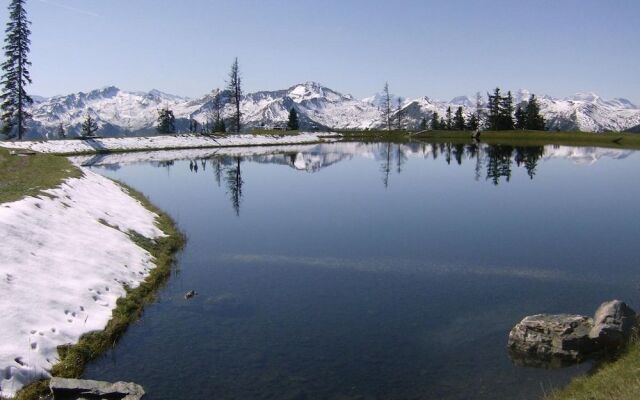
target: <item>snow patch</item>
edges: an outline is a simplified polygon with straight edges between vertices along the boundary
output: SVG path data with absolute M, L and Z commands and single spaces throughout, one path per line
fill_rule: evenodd
M 164 235 L 155 225 L 156 214 L 149 211 L 114 182 L 83 168 L 84 177 L 67 179 L 60 187 L 45 191 L 49 196 L 31 197 L 0 205 L 0 228 L 2 245 L 0 249 L 0 374 L 0 396 L 11 397 L 24 385 L 37 379 L 48 377 L 50 369 L 58 360 L 57 346 L 77 342 L 83 333 L 104 329 L 119 298 L 125 296 L 125 287 L 137 287 L 155 266 L 150 254 L 133 243 L 125 232 L 134 231 L 148 238 L 156 238 Z
M 28 141 L 0 142 L 0 146 L 15 149 L 25 149 L 45 153 L 63 154 L 78 153 L 96 153 L 104 151 L 151 150 L 188 148 L 209 148 L 239 146 L 255 146 L 301 144 L 319 142 L 323 140 L 317 135 L 309 133 L 302 133 L 294 136 L 260 135 L 232 135 L 215 137 L 187 134 L 139 137 L 103 138 L 96 139 L 76 140 Z

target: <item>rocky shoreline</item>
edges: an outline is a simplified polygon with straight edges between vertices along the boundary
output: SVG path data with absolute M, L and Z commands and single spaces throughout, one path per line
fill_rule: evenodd
M 549 368 L 560 367 L 579 363 L 604 352 L 615 352 L 624 346 L 630 338 L 638 318 L 634 310 L 625 303 L 619 300 L 612 300 L 604 303 L 597 309 L 593 317 L 571 314 L 538 314 L 526 317 L 512 328 L 509 334 L 508 347 L 511 358 L 518 365 Z

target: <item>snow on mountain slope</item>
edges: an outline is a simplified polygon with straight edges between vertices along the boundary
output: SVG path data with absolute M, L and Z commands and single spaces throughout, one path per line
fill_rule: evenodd
M 121 136 L 154 134 L 158 108 L 167 107 L 172 109 L 176 117 L 176 126 L 179 131 L 186 131 L 189 125 L 189 119 L 194 119 L 203 125 L 212 120 L 213 99 L 216 94 L 220 94 L 222 102 L 227 104 L 222 111 L 223 118 L 228 118 L 232 112 L 232 106 L 228 102 L 229 92 L 216 90 L 194 100 L 153 90 L 149 92 L 127 92 L 112 86 L 85 93 L 77 93 L 49 98 L 39 98 L 32 108 L 33 119 L 30 123 L 28 137 L 33 138 L 55 137 L 61 125 L 68 137 L 78 136 L 83 121 L 88 113 L 97 120 L 101 127 L 99 134 L 103 136 Z M 305 82 L 283 90 L 261 91 L 244 95 L 241 101 L 244 128 L 260 127 L 269 128 L 285 125 L 291 108 L 297 109 L 302 129 L 318 128 L 351 129 L 379 128 L 384 125 L 382 115 L 382 98 L 380 94 L 361 100 L 335 91 L 315 82 Z M 593 93 L 584 93 L 561 99 L 538 95 L 538 100 L 549 130 L 624 131 L 640 126 L 640 108 L 625 99 L 606 100 Z M 453 111 L 462 106 L 466 116 L 475 111 L 475 101 L 467 96 L 458 96 L 449 101 L 435 100 L 425 96 L 420 98 L 402 101 L 403 128 L 417 128 L 424 117 L 429 123 L 435 111 L 443 118 L 449 106 Z M 528 100 L 530 91 L 522 89 L 513 92 L 515 104 Z M 394 96 L 392 105 L 395 116 L 398 97 Z

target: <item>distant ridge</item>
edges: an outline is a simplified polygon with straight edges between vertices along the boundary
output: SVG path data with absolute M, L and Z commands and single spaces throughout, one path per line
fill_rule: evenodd
M 165 93 L 155 89 L 148 92 L 131 92 L 122 90 L 114 86 L 108 86 L 100 89 L 47 98 L 38 97 L 30 111 L 34 115 L 28 126 L 27 137 L 34 138 L 54 137 L 61 124 L 67 136 L 77 136 L 86 114 L 90 113 L 99 123 L 101 127 L 99 134 L 106 136 L 119 136 L 154 134 L 158 108 L 166 106 L 172 109 L 177 119 L 177 129 L 187 131 L 190 117 L 202 124 L 211 119 L 212 100 L 215 92 L 193 99 Z M 382 127 L 381 98 L 380 93 L 362 100 L 343 94 L 316 82 L 305 82 L 280 90 L 249 93 L 243 96 L 241 107 L 245 128 L 260 127 L 268 128 L 285 124 L 291 107 L 298 111 L 302 129 L 370 129 Z M 543 95 L 537 97 L 550 130 L 575 130 L 599 132 L 608 131 L 638 131 L 640 126 L 640 109 L 628 100 L 620 98 L 606 100 L 593 93 L 581 93 L 562 99 L 558 99 Z M 475 99 L 468 96 L 458 96 L 448 101 L 435 100 L 425 96 L 420 98 L 403 100 L 401 104 L 404 113 L 403 128 L 416 128 L 423 118 L 430 120 L 434 111 L 443 116 L 449 106 L 454 110 L 461 106 L 466 116 L 475 111 Z M 513 91 L 515 102 L 526 101 L 530 94 L 528 90 Z M 223 117 L 230 115 L 230 108 L 224 108 Z M 394 110 L 397 105 L 397 97 L 393 96 Z M 223 91 L 221 95 L 224 100 L 228 95 Z

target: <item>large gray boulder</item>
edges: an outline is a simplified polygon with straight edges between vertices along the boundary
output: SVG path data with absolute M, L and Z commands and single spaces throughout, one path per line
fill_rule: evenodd
M 126 382 L 117 382 L 113 383 L 90 380 L 71 379 L 52 377 L 49 386 L 55 400 L 138 400 L 142 398 L 145 393 L 142 387 L 134 383 Z
M 590 332 L 594 325 L 591 318 L 579 315 L 563 314 L 556 315 L 544 314 L 527 316 L 512 329 L 509 335 L 508 346 L 512 354 L 519 355 L 524 359 L 531 359 L 551 362 L 556 361 L 563 363 L 579 362 L 587 355 L 597 350 L 596 344 L 589 336 Z
M 636 312 L 625 303 L 619 300 L 613 300 L 603 303 L 597 310 L 594 317 L 594 326 L 590 331 L 589 336 L 600 343 L 603 347 L 610 348 L 617 348 L 625 344 L 631 335 L 634 326 L 636 322 Z

